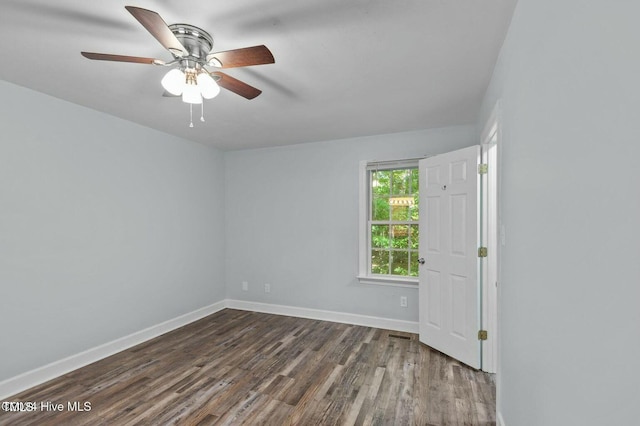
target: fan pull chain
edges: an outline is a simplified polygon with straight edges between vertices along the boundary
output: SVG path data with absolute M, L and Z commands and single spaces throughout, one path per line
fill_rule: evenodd
M 192 128 L 194 127 L 193 122 L 193 112 L 192 110 L 193 104 L 190 103 L 190 122 L 189 127 Z
M 200 120 L 201 122 L 205 122 L 204 115 L 204 100 L 201 104 L 201 115 Z

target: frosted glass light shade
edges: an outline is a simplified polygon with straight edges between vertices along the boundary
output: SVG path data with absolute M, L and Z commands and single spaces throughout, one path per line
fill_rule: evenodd
M 194 84 L 186 84 L 182 93 L 182 101 L 186 103 L 195 104 L 202 104 L 202 97 L 198 85 Z
M 183 93 L 183 89 L 185 85 L 185 75 L 180 69 L 174 68 L 169 71 L 163 78 L 161 81 L 163 88 L 168 92 L 174 95 L 178 96 Z
M 212 77 L 206 72 L 203 72 L 197 75 L 197 83 L 203 98 L 208 99 L 212 99 L 220 93 L 220 88 Z

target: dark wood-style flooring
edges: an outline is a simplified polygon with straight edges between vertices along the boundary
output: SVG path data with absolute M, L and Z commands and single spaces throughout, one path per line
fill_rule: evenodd
M 495 386 L 491 375 L 473 370 L 418 342 L 417 335 L 359 326 L 227 309 L 181 328 L 28 390 L 7 400 L 36 402 L 37 411 L 13 413 L 0 411 L 0 425 L 163 425 L 167 424 L 202 425 L 495 425 Z M 90 411 L 68 411 L 68 402 L 90 403 Z M 40 403 L 64 404 L 62 412 L 41 410 Z

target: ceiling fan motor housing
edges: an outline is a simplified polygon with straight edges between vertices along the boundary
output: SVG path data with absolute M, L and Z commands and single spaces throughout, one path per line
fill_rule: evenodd
M 198 27 L 191 25 L 182 23 L 169 25 L 169 28 L 175 36 L 188 52 L 190 54 L 184 59 L 188 62 L 182 64 L 189 68 L 196 68 L 195 64 L 202 65 L 206 64 L 206 57 L 211 51 L 213 47 L 213 37 L 207 32 Z M 182 52 L 170 52 L 178 58 L 182 56 Z

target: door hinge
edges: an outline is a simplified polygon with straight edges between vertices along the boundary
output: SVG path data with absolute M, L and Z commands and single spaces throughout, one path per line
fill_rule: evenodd
M 478 333 L 478 340 L 487 340 L 488 336 L 488 334 L 486 330 L 479 330 Z
M 486 163 L 480 163 L 482 164 L 478 164 L 478 174 L 483 175 L 481 174 L 486 174 L 488 171 L 488 164 Z
M 478 250 L 478 257 L 482 258 L 487 257 L 488 252 L 487 247 L 479 247 Z

